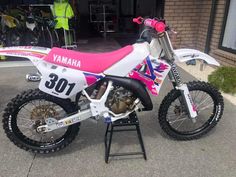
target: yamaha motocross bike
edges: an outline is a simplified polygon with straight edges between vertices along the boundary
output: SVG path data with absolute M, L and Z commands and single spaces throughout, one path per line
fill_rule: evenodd
M 209 64 L 219 66 L 219 63 L 212 57 L 199 51 L 190 49 L 173 49 L 168 34 L 169 29 L 164 21 L 156 19 L 145 19 L 138 17 L 132 21 L 152 28 L 155 32 L 150 43 L 144 42 L 130 45 L 113 52 L 98 54 L 84 53 L 58 48 L 51 49 L 32 46 L 18 47 L 10 47 L 0 49 L 0 54 L 8 56 L 27 57 L 36 67 L 40 74 L 40 81 L 38 89 L 25 91 L 11 100 L 4 112 L 3 117 L 3 127 L 7 136 L 14 144 L 23 149 L 32 151 L 38 153 L 48 153 L 57 151 L 63 149 L 74 140 L 79 131 L 80 122 L 90 118 L 96 120 L 101 118 L 108 124 L 120 119 L 126 118 L 138 111 L 152 111 L 153 105 L 149 93 L 157 97 L 167 75 L 174 88 L 163 100 L 160 106 L 158 119 L 161 127 L 170 137 L 179 140 L 190 140 L 199 138 L 210 131 L 215 126 L 222 116 L 224 107 L 223 99 L 220 92 L 210 84 L 205 82 L 195 81 L 187 83 L 183 83 L 175 63 L 178 62 L 184 62 L 195 59 L 203 60 Z

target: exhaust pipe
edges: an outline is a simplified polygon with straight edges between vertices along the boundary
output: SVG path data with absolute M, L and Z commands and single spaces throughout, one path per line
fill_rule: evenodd
M 26 80 L 30 82 L 39 82 L 41 79 L 41 75 L 38 73 L 30 73 L 26 75 Z

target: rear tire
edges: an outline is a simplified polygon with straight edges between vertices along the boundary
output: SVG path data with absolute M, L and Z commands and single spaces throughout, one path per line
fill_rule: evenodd
M 75 112 L 73 104 L 68 100 L 57 98 L 42 92 L 37 89 L 35 90 L 29 90 L 18 95 L 8 103 L 7 107 L 4 112 L 3 117 L 3 127 L 8 138 L 17 146 L 27 151 L 31 151 L 37 153 L 49 153 L 61 150 L 70 144 L 74 140 L 78 133 L 79 129 L 80 123 L 72 125 L 68 127 L 61 133 L 64 135 L 58 136 L 54 130 L 52 136 L 50 133 L 49 140 L 45 138 L 41 138 L 49 134 L 46 134 L 39 134 L 36 130 L 36 121 L 40 120 L 44 120 L 46 116 L 51 118 L 53 113 L 56 117 L 61 118 L 58 112 L 63 113 L 63 117 L 65 116 L 64 113 L 67 115 Z M 26 124 L 23 124 L 24 126 L 19 125 L 21 121 L 26 121 Z M 33 132 L 31 136 L 27 136 L 29 132 Z M 27 116 L 26 112 L 29 112 L 30 117 Z M 38 110 L 44 110 L 43 114 Z M 22 130 L 26 129 L 26 133 Z M 29 108 L 25 106 L 30 105 Z M 60 111 L 57 109 L 61 108 Z M 37 136 L 37 138 L 32 138 Z M 39 102 L 39 105 L 36 103 Z M 24 112 L 22 111 L 27 110 Z M 39 140 L 36 139 L 39 138 Z
M 160 125 L 164 132 L 165 132 L 171 137 L 177 140 L 189 140 L 196 139 L 201 137 L 207 133 L 214 127 L 215 127 L 218 122 L 222 116 L 224 108 L 223 98 L 219 91 L 211 85 L 209 83 L 197 81 L 187 83 L 191 96 L 194 92 L 196 98 L 196 93 L 202 92 L 204 94 L 203 97 L 199 99 L 200 103 L 199 102 L 199 107 L 203 104 L 202 101 L 205 97 L 209 97 L 207 102 L 212 100 L 212 112 L 210 108 L 209 116 L 206 121 L 202 121 L 203 124 L 199 127 L 190 131 L 191 130 L 181 131 L 178 130 L 179 126 L 183 126 L 183 121 L 189 121 L 186 127 L 188 128 L 195 125 L 194 124 L 190 119 L 191 118 L 184 119 L 181 114 L 186 115 L 186 110 L 184 113 L 183 105 L 176 105 L 178 104 L 173 105 L 173 103 L 178 102 L 179 99 L 181 99 L 181 92 L 175 89 L 170 92 L 163 100 L 159 109 L 159 121 Z M 200 112 L 197 117 L 196 122 L 201 121 Z M 179 122 L 176 121 L 181 121 L 177 128 L 172 125 Z M 168 120 L 174 117 L 178 117 L 176 116 L 180 117 L 174 120 Z M 195 101 L 193 97 L 194 104 L 198 104 Z M 206 109 L 210 103 L 204 107 Z M 170 112 L 171 108 L 175 110 Z M 172 114 L 172 117 L 169 115 Z M 191 123 L 192 122 L 192 126 Z

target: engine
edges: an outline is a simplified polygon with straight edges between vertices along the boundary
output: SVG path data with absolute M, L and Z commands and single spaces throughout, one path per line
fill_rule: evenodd
M 116 114 L 125 113 L 128 111 L 132 111 L 135 107 L 135 103 L 134 102 L 137 98 L 132 92 L 122 87 L 118 86 L 114 86 L 114 88 L 110 93 L 107 100 L 106 105 L 112 112 Z

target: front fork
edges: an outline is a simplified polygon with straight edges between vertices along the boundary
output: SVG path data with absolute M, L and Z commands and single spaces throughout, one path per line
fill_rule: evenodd
M 171 69 L 169 73 L 169 77 L 172 83 L 175 88 L 181 91 L 182 99 L 179 99 L 181 105 L 185 105 L 186 106 L 189 117 L 195 124 L 196 120 L 197 115 L 198 115 L 196 106 L 193 101 L 188 89 L 187 84 L 182 83 L 182 81 L 180 77 L 179 73 L 175 64 L 173 63 L 171 63 Z
M 186 84 L 182 83 L 180 76 L 177 70 L 177 68 L 174 62 L 174 52 L 169 36 L 167 32 L 163 32 L 158 34 L 158 38 L 162 48 L 165 54 L 165 57 L 170 65 L 171 65 L 171 69 L 169 73 L 169 77 L 172 82 L 174 87 L 182 92 L 181 93 L 183 99 L 179 98 L 181 105 L 185 105 L 186 108 L 190 119 L 192 119 L 193 122 L 196 122 L 197 112 L 196 107 L 193 102 L 193 101 L 189 92 L 189 90 Z

